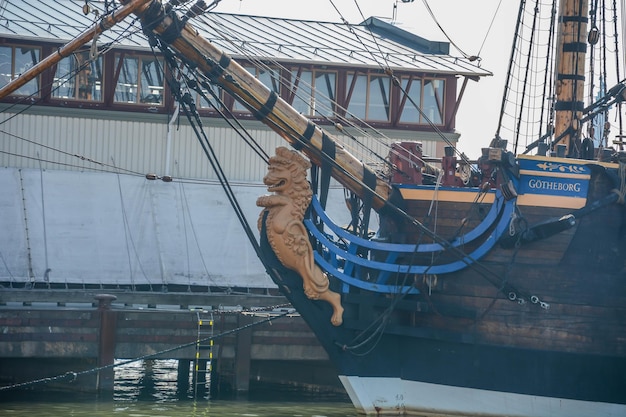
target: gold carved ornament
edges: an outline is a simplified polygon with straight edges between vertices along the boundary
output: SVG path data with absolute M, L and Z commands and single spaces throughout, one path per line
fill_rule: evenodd
M 258 225 L 260 231 L 264 215 L 267 211 L 266 224 L 266 232 L 269 243 L 279 260 L 285 267 L 298 273 L 302 279 L 304 292 L 309 299 L 326 301 L 332 306 L 333 312 L 331 323 L 336 326 L 342 325 L 343 308 L 340 295 L 329 289 L 329 280 L 327 276 L 314 261 L 313 251 L 306 228 L 303 223 L 304 216 L 312 197 L 312 192 L 306 176 L 311 164 L 298 153 L 283 147 L 277 147 L 275 156 L 271 157 L 269 161 L 268 172 L 263 180 L 269 191 L 274 194 L 258 197 L 256 205 L 264 208 L 260 215 Z

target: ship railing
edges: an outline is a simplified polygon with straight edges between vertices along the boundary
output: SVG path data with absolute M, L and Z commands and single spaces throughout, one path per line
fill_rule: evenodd
M 515 200 L 506 201 L 499 192 L 489 213 L 479 225 L 466 234 L 454 240 L 444 247 L 440 244 L 430 243 L 417 245 L 382 242 L 367 239 L 354 235 L 333 222 L 323 209 L 315 196 L 312 201 L 312 214 L 310 218 L 305 219 L 304 223 L 315 242 L 315 260 L 324 271 L 342 282 L 342 292 L 347 293 L 353 287 L 375 292 L 395 294 L 399 293 L 414 294 L 420 292 L 411 285 L 415 275 L 452 273 L 466 268 L 489 252 L 509 228 L 509 223 L 515 207 Z M 431 262 L 419 263 L 406 262 L 406 259 L 412 259 L 415 254 L 421 259 L 426 255 L 433 254 L 432 259 L 438 258 L 440 254 L 453 248 L 457 249 L 471 241 L 477 240 L 480 236 L 484 239 L 477 241 L 472 252 L 448 262 L 437 264 Z

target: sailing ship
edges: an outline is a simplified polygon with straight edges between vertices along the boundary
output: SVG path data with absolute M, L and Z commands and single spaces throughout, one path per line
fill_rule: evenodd
M 141 20 L 145 34 L 170 63 L 201 75 L 206 87 L 215 84 L 234 97 L 292 146 L 277 149 L 264 180 L 271 194 L 258 198 L 260 239 L 257 251 L 269 275 L 310 326 L 336 367 L 340 379 L 359 413 L 376 415 L 626 416 L 626 183 L 626 164 L 621 129 L 611 144 L 608 130 L 597 122 L 616 110 L 621 121 L 626 84 L 620 77 L 595 101 L 585 104 L 585 82 L 598 60 L 586 68 L 584 57 L 598 39 L 598 2 L 563 0 L 549 6 L 549 26 L 559 34 L 548 38 L 556 60 L 546 59 L 544 65 L 555 72 L 538 83 L 546 87 L 546 111 L 539 120 L 526 120 L 534 140 L 519 152 L 521 124 L 506 132 L 499 130 L 477 160 L 469 161 L 450 145 L 439 162 L 424 157 L 420 142 L 394 142 L 384 163 L 374 168 L 359 161 L 329 132 L 295 110 L 231 58 L 199 35 L 188 20 L 211 6 L 204 3 L 182 18 L 174 9 L 181 1 L 152 0 L 141 2 L 122 1 Z M 349 225 L 336 225 L 325 211 L 331 177 L 347 189 L 346 202 L 352 220 Z M 179 85 L 171 84 L 172 92 L 192 115 L 194 106 Z M 517 29 L 527 8 L 541 9 L 522 0 Z M 379 213 L 378 231 L 370 231 L 372 212 Z M 525 79 L 510 68 L 511 78 Z M 519 111 L 520 117 L 528 117 L 530 111 Z

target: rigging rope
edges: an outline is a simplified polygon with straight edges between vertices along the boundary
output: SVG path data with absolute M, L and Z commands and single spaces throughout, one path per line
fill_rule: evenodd
M 618 36 L 620 28 L 619 28 L 617 8 L 617 0 L 613 0 L 613 5 L 612 9 L 613 15 L 613 25 L 615 57 L 616 76 L 617 80 L 621 79 L 620 63 L 623 59 L 626 66 L 626 51 L 622 50 L 620 60 L 619 36 Z M 623 142 L 624 138 L 623 123 L 623 100 L 617 102 L 618 109 L 617 114 L 619 126 L 619 132 L 620 142 Z M 622 15 L 621 17 L 624 25 L 626 26 L 626 16 Z M 623 150 L 623 145 L 620 144 L 619 149 Z M 624 1 L 622 0 L 622 4 L 625 9 Z M 626 43 L 626 38 L 621 41 Z M 626 36 L 626 32 L 621 35 Z M 624 50 L 624 45 L 621 46 Z
M 145 271 L 138 255 L 138 251 L 131 231 L 123 195 L 121 183 L 120 175 L 119 172 L 116 176 L 117 180 L 118 190 L 122 215 L 126 245 L 126 248 L 128 260 L 129 272 L 131 283 L 131 288 L 135 290 L 133 267 L 132 269 L 131 255 L 129 245 L 129 241 L 132 248 L 142 273 L 144 277 L 149 284 L 149 286 L 152 290 L 152 284 Z M 112 156 L 111 159 L 115 167 L 115 161 Z
M 217 282 L 212 278 L 210 273 L 200 246 L 200 240 L 199 240 L 190 210 L 190 206 L 183 182 L 179 181 L 178 183 L 184 205 L 183 212 L 183 218 L 186 250 L 188 269 L 189 282 L 188 283 L 188 291 L 191 291 L 191 266 L 189 246 L 187 235 L 187 221 L 185 220 L 187 217 L 191 228 L 191 233 L 193 237 L 198 253 L 201 262 L 205 273 L 208 280 L 212 283 L 214 287 L 224 290 L 229 290 L 229 287 L 217 285 Z M 178 173 L 179 171 L 179 166 L 176 161 L 176 167 Z M 211 292 L 211 288 L 209 285 L 209 292 Z
M 477 54 L 476 55 L 479 59 L 483 48 L 490 33 L 494 23 L 498 14 L 498 12 L 502 3 L 502 0 L 500 0 L 497 6 L 490 23 L 485 35 L 485 36 Z
M 230 201 L 238 215 L 243 215 L 241 209 L 236 202 L 235 197 L 227 183 L 224 174 L 215 157 L 215 154 L 206 136 L 197 127 L 202 125 L 196 110 L 193 101 L 188 93 L 182 94 L 179 85 L 175 84 L 173 80 L 167 80 L 170 82 L 175 95 L 185 104 L 184 108 L 187 117 L 195 130 L 202 147 L 219 177 L 220 182 L 227 192 Z M 434 234 L 418 221 L 396 207 L 397 213 L 402 215 L 414 225 L 447 248 L 445 240 Z M 244 217 L 240 218 L 250 238 L 252 235 Z M 467 259 L 467 255 L 461 251 L 453 250 L 452 252 L 463 259 Z M 253 236 L 250 241 L 258 252 L 258 245 Z M 468 259 L 467 263 L 478 265 L 475 260 Z M 161 50 L 165 53 L 166 48 Z M 327 155 L 322 156 L 327 158 Z M 332 163 L 334 161 L 328 160 Z
M 553 138 L 555 118 L 556 84 L 556 34 L 558 0 L 536 0 L 531 2 L 521 1 L 509 65 L 495 139 L 516 139 L 510 144 L 523 145 L 526 139 L 526 154 L 540 144 L 545 144 L 550 150 L 559 138 Z M 571 35 L 587 39 L 589 52 L 588 56 L 590 64 L 586 69 L 585 79 L 590 82 L 584 95 L 592 103 L 596 104 L 610 93 L 609 87 L 615 82 L 620 82 L 621 63 L 623 54 L 619 49 L 624 47 L 619 44 L 617 35 L 615 1 L 593 0 L 590 9 L 590 29 L 588 34 L 575 33 Z M 624 100 L 615 100 L 615 106 L 606 106 L 583 118 L 582 122 L 587 123 L 589 139 L 600 140 L 602 146 L 609 146 L 608 134 L 610 129 L 609 110 L 616 115 L 615 120 L 622 126 L 623 111 L 618 107 Z M 535 39 L 535 45 L 532 49 L 526 44 Z M 578 60 L 573 60 L 572 66 L 582 65 Z M 615 72 L 617 78 L 612 79 L 608 71 Z M 582 125 L 577 127 L 577 132 L 583 132 Z M 581 146 L 576 139 L 575 147 Z M 614 59 L 615 68 L 610 68 Z M 576 1 L 576 7 L 580 7 L 580 2 Z M 560 135 L 569 134 L 571 129 Z M 573 88 L 581 88 L 573 83 Z M 598 79 L 600 86 L 595 84 Z M 583 146 L 581 150 L 588 149 Z
M 385 65 L 382 65 L 371 51 L 370 54 L 375 61 L 386 75 L 388 75 L 392 82 L 413 105 L 420 115 L 428 124 L 433 131 L 449 146 L 454 149 L 454 152 L 467 164 L 471 166 L 466 156 L 458 150 L 454 144 L 445 136 L 434 122 L 422 111 L 421 106 L 418 105 L 408 93 L 395 75 L 388 62 L 385 55 L 383 54 L 370 26 L 365 24 L 365 26 L 375 43 L 383 60 L 385 61 Z M 369 50 L 363 41 L 353 28 L 353 27 L 349 25 L 350 30 L 357 38 L 363 47 L 368 51 Z M 366 20 L 356 0 L 354 0 L 363 19 Z M 422 157 L 410 153 L 412 157 L 419 159 Z M 347 25 L 347 22 L 340 13 L 341 18 Z M 404 155 L 398 155 L 401 159 L 405 158 Z
M 343 133 L 347 134 L 344 126 L 349 126 L 365 137 L 373 139 L 382 146 L 387 148 L 390 139 L 382 132 L 350 112 L 335 99 L 326 95 L 319 90 L 315 90 L 315 95 L 325 100 L 318 100 L 315 109 L 316 113 L 333 124 Z M 266 55 L 265 51 L 255 49 L 252 43 L 239 43 L 232 40 L 233 34 L 220 22 L 212 17 L 208 18 L 204 15 L 199 18 L 205 24 L 219 28 L 218 34 L 235 49 L 239 51 L 243 56 L 258 68 L 271 73 L 274 69 L 267 64 L 269 63 L 286 72 L 291 71 L 274 58 L 266 58 L 262 60 L 258 57 Z M 296 97 L 304 102 L 308 102 L 310 97 L 302 95 L 298 86 L 303 85 L 313 90 L 313 85 L 297 75 L 291 85 L 282 77 L 278 77 L 278 83 L 285 88 L 292 92 L 292 98 Z M 388 164 L 387 160 L 367 146 L 353 135 L 348 135 L 355 143 L 377 158 L 380 164 Z M 369 50 L 361 38 L 351 25 L 341 16 L 340 17 L 367 52 Z M 366 161 L 369 157 L 365 157 L 348 143 L 345 142 L 341 144 L 348 149 L 356 156 L 361 155 L 361 160 Z M 408 160 L 406 155 L 398 154 L 399 158 Z M 331 120 L 326 113 L 331 113 L 336 120 Z M 373 137 L 365 128 L 379 135 Z M 420 157 L 414 155 L 414 159 L 421 160 L 427 165 Z M 326 104 L 327 102 L 332 103 L 333 107 Z M 373 54 L 373 60 L 378 61 Z M 379 63 L 380 68 L 385 67 Z M 425 118 L 431 125 L 431 121 Z M 435 131 L 439 131 L 435 125 Z
M 620 188 L 611 190 L 618 195 L 618 204 L 625 204 L 626 192 L 626 163 L 620 160 L 619 165 L 619 170 Z
M 55 82 L 53 79 L 50 83 L 41 85 L 41 87 L 29 95 L 20 98 L 6 108 L 1 110 L 0 114 L 4 113 L 9 111 L 18 105 L 26 103 L 25 107 L 8 118 L 0 122 L 0 125 L 23 113 L 34 105 L 38 104 L 55 91 L 64 86 L 64 83 L 59 83 L 57 87 L 52 88 L 45 96 L 41 93 L 47 91 Z M 123 39 L 128 39 L 133 35 L 140 32 L 142 28 L 137 28 L 133 31 L 129 30 L 137 21 L 137 19 L 133 19 L 126 28 L 118 34 L 117 38 L 108 43 L 104 44 L 102 49 L 96 53 L 96 57 L 105 53 L 113 49 L 113 46 L 118 43 Z M 87 59 L 81 66 L 66 74 L 68 80 L 75 78 L 75 77 L 93 61 L 93 59 Z M 115 13 L 114 9 L 111 14 Z M 66 77 L 61 78 L 66 79 Z
M 196 109 L 194 101 L 188 92 L 183 93 L 179 82 L 171 74 L 167 81 L 175 98 L 179 101 L 184 112 L 209 162 L 217 176 L 233 209 L 249 240 L 259 259 L 263 260 L 258 243 L 233 190 L 220 164 L 216 154 L 202 127 L 202 122 Z M 170 50 L 166 47 L 153 35 L 149 35 L 154 41 L 150 43 L 158 46 L 166 58 L 166 62 L 171 66 L 172 71 L 177 68 L 176 61 Z
M 371 138 L 385 147 L 389 146 L 387 142 L 371 135 L 366 129 L 376 132 L 383 139 L 390 140 L 384 134 L 340 105 L 337 99 L 328 96 L 320 90 L 315 89 L 313 84 L 307 81 L 298 74 L 292 74 L 293 79 L 290 81 L 281 76 L 278 77 L 278 84 L 290 92 L 290 101 L 292 105 L 296 98 L 307 104 L 311 99 L 304 90 L 307 88 L 315 93 L 315 97 L 324 99 L 316 101 L 315 109 L 316 114 L 330 121 L 327 114 L 332 114 L 337 120 L 331 122 L 335 125 L 338 121 L 340 126 L 349 126 L 367 138 Z M 219 36 L 245 57 L 251 63 L 261 70 L 271 73 L 277 68 L 286 73 L 292 73 L 292 70 L 275 59 L 270 57 L 261 60 L 257 57 L 265 55 L 264 51 L 257 49 L 250 43 L 240 44 L 232 40 L 233 36 L 225 26 L 211 16 L 211 22 L 206 24 L 219 27 Z M 352 147 L 347 143 L 341 144 L 365 162 L 370 160 L 372 150 L 360 141 L 355 141 L 360 147 L 370 153 L 366 155 Z M 384 163 L 384 159 L 377 155 L 380 161 Z
M 405 212 L 394 205 L 390 205 L 390 208 L 395 211 L 424 233 L 435 241 L 441 244 L 462 260 L 469 265 L 473 265 L 477 268 L 481 269 L 481 274 L 487 279 L 494 284 L 499 282 L 498 276 L 487 268 L 486 268 L 479 264 L 477 260 L 473 259 L 458 249 L 450 246 L 446 240 L 441 238 L 436 234 L 431 231 L 420 222 Z M 247 224 L 244 217 L 241 218 L 242 223 L 246 223 L 244 227 L 249 235 L 251 242 L 258 254 L 258 243 L 249 231 L 249 226 L 246 227 Z M 334 160 L 328 157 L 328 155 L 322 154 L 322 159 L 326 158 L 328 163 L 335 165 L 336 169 L 341 170 L 347 175 L 350 175 L 342 169 Z M 187 115 L 199 138 L 201 133 L 203 134 L 195 125 L 191 119 L 190 114 Z M 192 97 L 187 93 L 185 93 L 186 100 L 188 101 L 186 104 L 194 104 L 189 101 Z M 180 88 L 178 86 L 171 89 L 177 94 Z M 231 204 L 236 205 L 236 200 L 234 195 L 231 200 Z M 210 159 L 211 164 L 215 166 L 217 162 Z M 162 48 L 162 52 L 166 53 L 166 48 Z M 353 178 L 357 182 L 361 182 L 358 178 Z M 197 113 L 193 108 L 193 112 L 197 117 Z M 368 188 L 366 184 L 362 184 L 364 188 Z M 493 274 L 493 279 L 487 276 Z M 374 194 L 376 190 L 369 190 Z M 207 148 L 204 152 L 208 154 Z M 203 148 L 205 148 L 206 144 L 203 144 Z M 167 59 L 169 63 L 171 60 Z M 262 257 L 259 258 L 263 261 Z
M 506 294 L 513 292 L 513 293 L 522 294 L 518 290 L 509 285 L 504 285 L 498 274 L 458 248 L 451 245 L 449 241 L 441 237 L 432 231 L 421 222 L 390 202 L 388 204 L 389 210 L 407 221 L 435 242 L 441 244 L 446 251 L 477 271 L 479 275 L 498 288 L 503 288 Z M 367 190 L 373 195 L 377 195 L 375 190 L 370 188 L 359 179 L 354 177 L 347 172 L 325 153 L 321 151 L 321 155 L 322 160 L 347 176 Z M 258 243 L 249 231 L 249 227 L 244 226 L 257 253 L 259 253 Z M 202 130 L 197 128 L 191 119 L 191 113 L 188 117 L 199 138 L 203 135 Z M 163 52 L 171 55 L 168 62 L 173 58 L 172 51 L 166 48 L 161 47 Z M 188 104 L 193 104 L 189 93 L 184 93 Z M 171 89 L 177 94 L 179 94 L 180 86 L 175 86 Z M 300 138 L 296 138 L 304 146 L 308 145 Z M 211 164 L 216 166 L 218 162 L 210 159 Z M 197 112 L 193 108 L 192 113 L 198 118 Z M 235 204 L 235 197 L 233 197 L 230 204 Z M 206 138 L 203 139 L 203 149 L 205 146 Z M 271 268 L 266 268 L 271 275 Z M 263 257 L 259 256 L 259 259 L 264 262 Z M 209 154 L 208 150 L 205 149 L 205 153 Z M 185 63 L 184 58 L 181 62 Z M 226 183 L 225 177 L 223 182 Z
M 435 23 L 449 42 L 462 54 L 464 58 L 470 58 L 470 55 L 466 53 L 454 42 L 443 28 L 435 16 L 427 0 L 422 0 L 423 3 L 428 12 Z M 493 19 L 492 22 L 493 25 Z

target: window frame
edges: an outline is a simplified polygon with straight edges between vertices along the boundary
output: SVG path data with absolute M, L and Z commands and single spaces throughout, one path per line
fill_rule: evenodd
M 37 61 L 28 68 L 24 69 L 24 72 L 27 71 L 35 65 L 41 62 L 41 58 L 43 53 L 43 47 L 40 45 L 36 45 L 18 42 L 16 43 L 8 43 L 0 44 L 0 48 L 9 48 L 11 52 L 10 63 L 10 74 L 8 83 L 0 85 L 1 88 L 19 77 L 23 72 L 17 73 L 16 54 L 17 49 L 22 48 L 27 48 L 31 50 L 37 51 L 38 54 Z M 42 97 L 42 78 L 40 74 L 38 76 L 29 81 L 24 85 L 12 93 L 13 96 L 26 97 Z M 21 94 L 19 91 L 25 88 L 29 88 L 34 82 L 35 84 L 34 93 L 25 92 Z
M 289 74 L 290 78 L 288 84 L 289 95 L 288 102 L 297 110 L 303 110 L 295 104 L 298 101 L 304 104 L 305 110 L 300 113 L 311 119 L 333 118 L 337 116 L 337 102 L 340 80 L 340 71 L 334 69 L 322 68 L 318 69 L 313 67 L 308 66 L 306 67 L 293 67 L 289 68 Z M 328 106 L 331 108 L 325 108 L 323 113 L 318 110 L 319 97 L 323 94 L 318 94 L 317 83 L 320 75 L 325 78 L 328 75 L 334 75 L 334 82 L 331 86 L 333 90 L 334 97 L 323 97 L 324 106 Z M 305 93 L 308 99 L 308 103 L 300 96 L 302 75 L 305 73 L 310 74 L 310 83 L 308 79 Z M 326 86 L 323 95 L 327 95 L 328 82 L 325 82 Z
M 278 95 L 293 106 L 298 88 L 302 93 L 303 85 L 297 86 L 296 76 L 309 73 L 314 87 L 331 80 L 332 100 L 322 99 L 325 104 L 330 104 L 333 108 L 320 107 L 320 94 L 327 94 L 329 87 L 314 88 L 309 95 L 309 102 L 303 115 L 321 125 L 331 124 L 345 116 L 347 109 L 351 111 L 359 92 L 351 90 L 351 77 L 362 78 L 367 81 L 365 111 L 362 123 L 352 118 L 357 124 L 394 129 L 422 131 L 430 127 L 420 114 L 419 120 L 403 119 L 403 113 L 408 101 L 403 99 L 401 88 L 389 79 L 384 88 L 384 95 L 388 102 L 380 100 L 380 90 L 375 91 L 376 77 L 389 77 L 383 70 L 362 66 L 330 65 L 323 63 L 283 61 L 279 64 L 265 63 L 266 70 L 273 73 L 273 84 L 279 87 Z M 128 112 L 166 114 L 174 109 L 175 103 L 168 84 L 164 81 L 171 71 L 165 66 L 163 55 L 157 54 L 161 68 L 159 79 L 163 84 L 159 87 L 161 103 L 140 103 L 141 91 L 132 102 L 115 100 L 116 92 L 121 71 L 119 59 L 135 59 L 139 69 L 145 61 L 155 62 L 155 56 L 148 51 L 120 48 L 114 48 L 111 52 L 102 55 L 101 97 L 95 100 L 79 98 L 77 90 L 72 98 L 54 96 L 52 91 L 55 80 L 59 81 L 56 66 L 40 74 L 35 81 L 31 81 L 29 93 L 38 87 L 37 104 L 75 108 L 87 108 Z M 459 75 L 405 70 L 400 70 L 394 73 L 402 82 L 409 79 L 414 83 L 420 83 L 419 102 L 422 110 L 429 114 L 425 106 L 425 85 L 431 83 L 436 88 L 430 97 L 431 110 L 441 113 L 432 119 L 436 126 L 446 131 L 454 129 L 456 109 L 460 99 L 456 94 Z M 7 53 L 7 64 L 9 50 L 11 79 L 15 78 L 16 55 L 22 47 L 27 51 L 34 51 L 40 59 L 54 53 L 61 46 L 55 42 L 33 41 L 6 38 L 0 40 L 0 44 Z M 216 88 L 222 102 L 218 104 L 217 110 L 203 102 L 199 94 L 194 94 L 198 110 L 203 116 L 220 117 L 221 110 L 234 108 L 234 99 L 217 86 Z M 375 103 L 389 110 L 389 119 L 372 118 Z M 24 98 L 24 88 L 5 98 L 3 102 L 18 102 Z M 254 119 L 254 114 L 238 105 L 235 116 L 245 119 Z M 259 68 L 251 61 L 242 61 L 243 67 L 254 68 L 254 77 L 259 78 Z M 138 75 L 134 86 L 142 82 Z M 378 103 L 371 102 L 376 94 Z M 81 48 L 78 53 L 83 53 L 87 49 Z M 311 106 L 311 95 L 315 102 Z M 328 79 L 325 74 L 333 74 Z
M 400 85 L 403 88 L 398 88 L 399 100 L 398 111 L 396 117 L 397 125 L 414 126 L 430 126 L 429 122 L 425 119 L 424 114 L 429 118 L 434 125 L 439 126 L 446 126 L 446 114 L 447 78 L 443 77 L 409 75 L 400 75 Z M 409 95 L 414 87 L 415 83 L 419 83 L 419 107 L 421 111 L 415 110 L 419 116 L 418 121 L 413 121 L 402 119 L 407 106 L 412 106 L 412 104 L 402 89 L 405 89 L 405 81 L 410 86 L 408 91 Z M 426 114 L 427 110 L 425 106 L 426 83 L 438 82 L 442 84 L 440 88 L 435 87 L 435 101 L 439 103 L 437 105 L 438 115 L 438 120 L 434 120 Z
M 52 75 L 52 82 L 50 95 L 50 99 L 54 101 L 64 101 L 68 100 L 76 102 L 103 103 L 105 99 L 105 94 L 106 90 L 105 85 L 105 64 L 102 56 L 97 56 L 96 61 L 90 62 L 90 67 L 93 65 L 99 66 L 100 75 L 95 83 L 99 82 L 100 84 L 99 90 L 100 96 L 98 99 L 79 97 L 81 89 L 80 78 L 82 73 L 87 70 L 87 68 L 83 69 L 72 78 L 71 79 L 77 84 L 73 87 L 75 88 L 74 97 L 55 95 L 55 91 L 59 91 L 63 86 L 61 85 L 65 84 L 58 75 L 59 68 L 59 64 L 66 60 L 76 60 L 76 54 L 89 55 L 90 51 L 77 51 L 64 58 L 54 66 L 54 72 Z M 86 59 L 78 65 L 79 67 L 90 59 Z M 70 69 L 69 77 L 72 75 L 72 70 Z
M 112 95 L 111 100 L 112 106 L 131 106 L 148 107 L 165 108 L 166 104 L 166 90 L 164 58 L 160 56 L 155 57 L 154 55 L 146 54 L 122 52 L 113 53 L 113 66 L 114 70 L 113 79 L 111 90 Z M 116 99 L 118 94 L 124 94 L 125 92 L 118 92 L 118 88 L 123 68 L 123 63 L 125 59 L 132 60 L 136 60 L 136 84 L 132 84 L 129 88 L 137 88 L 136 94 L 131 91 L 125 94 L 134 94 L 134 101 L 124 101 Z M 160 64 L 154 67 L 160 71 L 161 85 L 147 86 L 149 88 L 161 90 L 160 101 L 141 101 L 148 97 L 154 97 L 157 93 L 151 92 L 142 96 L 142 91 L 147 87 L 144 87 L 144 76 L 145 78 L 144 63 L 149 60 L 153 64 L 158 62 Z M 155 75 L 159 76 L 159 72 Z
M 346 116 L 351 119 L 361 119 L 366 122 L 370 122 L 384 124 L 390 124 L 393 118 L 394 112 L 393 96 L 392 95 L 393 85 L 389 76 L 379 72 L 371 71 L 348 71 L 346 74 L 346 84 L 349 91 L 349 97 L 347 98 L 345 107 L 347 112 Z M 365 79 L 365 88 L 364 115 L 358 115 L 354 106 L 356 106 L 353 101 L 355 97 L 354 93 L 361 78 Z M 381 104 L 372 104 L 372 85 L 377 81 L 387 81 L 386 90 L 386 96 L 377 95 L 387 100 L 382 100 Z M 374 112 L 373 108 L 381 105 L 385 109 L 386 115 L 386 119 L 372 118 L 371 115 Z M 354 113 L 354 117 L 350 116 Z M 354 78 L 356 75 L 356 81 Z

